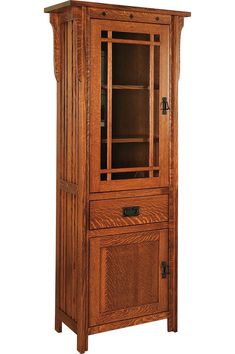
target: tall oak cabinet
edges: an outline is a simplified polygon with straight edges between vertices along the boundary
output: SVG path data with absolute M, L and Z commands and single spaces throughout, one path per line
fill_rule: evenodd
M 62 322 L 77 334 L 77 349 L 81 354 L 88 350 L 88 335 L 166 318 L 169 331 L 177 331 L 177 159 L 178 84 L 180 59 L 180 36 L 184 18 L 191 15 L 187 12 L 162 10 L 112 5 L 78 1 L 67 1 L 44 10 L 49 13 L 54 35 L 54 66 L 57 85 L 57 212 L 56 235 L 56 292 L 55 329 L 62 332 Z

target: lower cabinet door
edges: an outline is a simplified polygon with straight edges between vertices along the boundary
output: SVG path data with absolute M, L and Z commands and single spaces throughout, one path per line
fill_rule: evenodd
M 112 322 L 148 315 L 168 310 L 168 278 L 167 274 L 168 256 L 168 230 L 156 230 L 143 232 L 99 237 L 90 240 L 89 294 L 89 326 L 97 325 Z

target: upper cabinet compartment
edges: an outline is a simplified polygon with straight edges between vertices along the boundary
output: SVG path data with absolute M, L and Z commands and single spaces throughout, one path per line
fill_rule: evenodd
M 91 156 L 90 164 L 91 170 L 90 191 L 98 191 L 155 187 L 168 185 L 168 142 L 169 114 L 163 115 L 161 103 L 162 97 L 169 99 L 169 27 L 165 26 L 131 23 L 125 22 L 92 20 L 91 49 Z

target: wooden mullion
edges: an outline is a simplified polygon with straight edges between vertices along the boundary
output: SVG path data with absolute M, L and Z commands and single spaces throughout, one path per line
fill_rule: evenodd
M 154 46 L 150 44 L 150 59 L 149 80 L 149 166 L 152 167 L 153 165 L 154 143 Z M 153 170 L 151 171 L 150 169 L 150 172 L 149 177 L 153 177 Z M 152 42 L 154 38 L 154 34 L 151 34 L 150 38 Z
M 112 89 L 123 90 L 146 90 L 150 88 L 148 86 L 140 85 L 112 85 Z M 107 85 L 101 85 L 102 89 L 107 89 Z
M 132 172 L 149 171 L 154 171 L 159 170 L 159 166 L 154 166 L 156 167 L 137 167 L 121 168 L 107 169 L 103 169 L 99 172 L 104 173 L 111 173 L 128 172 Z
M 160 46 L 160 42 L 154 42 L 154 35 L 151 36 L 153 36 L 151 40 L 150 41 L 138 40 L 125 39 L 101 38 L 101 42 L 112 43 L 129 44 L 136 44 L 145 45 Z
M 112 43 L 108 41 L 108 45 L 107 76 L 107 127 L 107 169 L 111 171 L 112 163 Z M 108 31 L 108 38 L 111 39 L 112 37 L 112 31 Z M 107 173 L 107 180 L 111 180 L 111 173 Z

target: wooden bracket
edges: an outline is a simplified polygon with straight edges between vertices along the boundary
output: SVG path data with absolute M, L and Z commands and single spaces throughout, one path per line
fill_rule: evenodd
M 176 28 L 176 32 L 175 30 L 176 36 L 179 38 L 176 38 L 177 43 L 177 47 L 178 65 L 178 79 L 179 81 L 180 73 L 180 45 L 181 35 L 182 29 L 184 25 L 184 17 L 177 17 L 177 20 L 175 24 Z
M 60 50 L 60 30 L 59 15 L 55 13 L 50 13 L 50 22 L 52 26 L 53 30 L 54 40 L 54 69 L 55 77 L 58 83 L 60 81 L 61 73 L 61 69 Z

